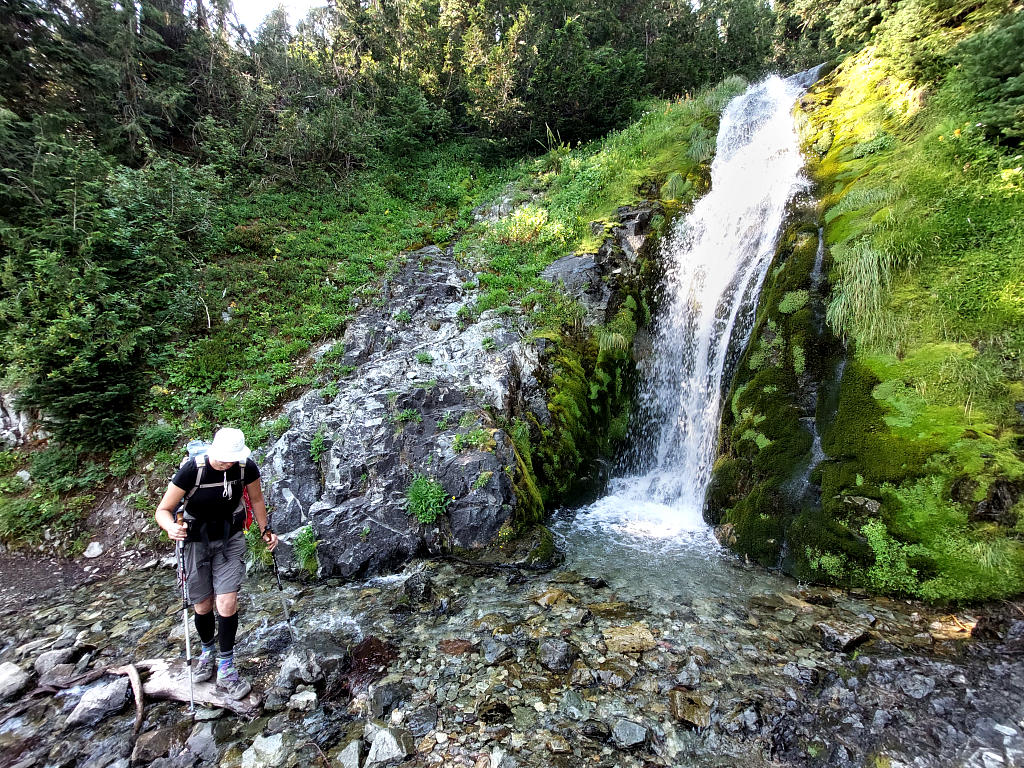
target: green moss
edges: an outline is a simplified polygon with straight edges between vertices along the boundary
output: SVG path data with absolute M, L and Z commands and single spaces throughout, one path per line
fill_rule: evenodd
M 802 289 L 800 290 L 787 292 L 778 306 L 778 311 L 783 314 L 791 314 L 805 306 L 809 298 L 809 291 Z

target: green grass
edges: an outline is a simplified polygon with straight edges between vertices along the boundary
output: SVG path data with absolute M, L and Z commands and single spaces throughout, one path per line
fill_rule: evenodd
M 462 433 L 456 434 L 453 442 L 452 447 L 455 452 L 460 452 L 471 449 L 479 451 L 489 450 L 494 447 L 494 440 L 490 430 L 478 428 Z

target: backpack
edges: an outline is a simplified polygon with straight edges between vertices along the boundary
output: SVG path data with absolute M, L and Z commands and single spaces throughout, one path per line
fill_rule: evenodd
M 188 515 L 187 507 L 189 499 L 202 487 L 222 486 L 222 483 L 202 485 L 203 474 L 207 464 L 207 452 L 211 444 L 205 441 L 196 439 L 189 442 L 186 446 L 186 454 L 179 463 L 179 468 L 184 466 L 190 460 L 195 460 L 197 467 L 197 473 L 195 483 L 191 489 L 187 491 L 180 503 L 179 508 L 185 514 L 187 519 L 195 520 L 195 518 Z M 247 488 L 244 483 L 245 465 L 240 463 L 240 474 L 236 480 L 229 480 L 231 484 L 242 482 L 242 488 L 241 503 L 245 510 L 244 525 L 244 530 L 248 530 L 251 526 L 253 521 L 252 507 Z M 201 533 L 202 537 L 205 541 L 207 537 L 204 524 Z

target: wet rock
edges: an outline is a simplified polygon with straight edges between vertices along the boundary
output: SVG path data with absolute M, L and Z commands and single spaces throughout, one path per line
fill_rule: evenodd
M 275 686 L 288 691 L 293 690 L 299 683 L 312 684 L 323 680 L 324 674 L 316 654 L 311 649 L 292 649 L 281 663 L 275 682 Z
M 507 722 L 513 719 L 513 714 L 510 707 L 504 701 L 496 700 L 493 700 L 482 703 L 477 709 L 477 716 L 484 722 L 491 725 L 500 723 Z
M 79 654 L 78 650 L 72 647 L 49 651 L 41 654 L 35 659 L 34 667 L 37 674 L 41 676 L 45 674 L 58 665 L 71 663 Z
M 419 572 L 406 579 L 402 586 L 403 592 L 414 604 L 429 602 L 433 594 L 433 584 L 429 576 L 423 572 Z
M 279 733 L 268 736 L 257 735 L 250 747 L 243 752 L 241 760 L 241 768 L 272 768 L 283 765 L 288 755 L 288 748 L 285 743 L 283 734 Z
M 691 657 L 684 668 L 677 673 L 675 680 L 677 685 L 691 688 L 695 688 L 699 686 L 701 681 L 701 671 L 695 659 Z
M 31 678 L 29 674 L 23 671 L 18 665 L 11 662 L 5 662 L 0 665 L 0 701 L 10 698 L 15 696 L 27 687 Z
M 567 642 L 558 639 L 548 638 L 541 641 L 538 646 L 538 660 L 542 666 L 551 671 L 558 672 L 564 672 L 569 669 L 577 654 L 577 650 Z
M 67 719 L 66 724 L 70 726 L 85 725 L 89 726 L 94 725 L 110 714 L 120 711 L 126 702 L 129 686 L 129 681 L 127 677 L 120 677 L 107 683 L 96 685 L 86 691 Z
M 587 738 L 599 741 L 606 741 L 611 738 L 612 732 L 610 728 L 603 722 L 596 720 L 586 720 L 581 727 L 581 733 Z
M 422 738 L 436 727 L 438 718 L 438 708 L 434 705 L 429 705 L 413 711 L 408 714 L 405 720 L 405 727 L 417 738 Z
M 39 676 L 38 685 L 43 686 L 51 686 L 59 688 L 64 688 L 69 680 L 77 675 L 75 664 L 64 663 L 55 665 Z
M 278 712 L 286 709 L 291 693 L 289 689 L 282 688 L 275 685 L 267 689 L 265 693 L 263 705 L 264 711 L 269 713 Z
M 561 607 L 568 604 L 577 602 L 575 598 L 570 592 L 557 588 L 551 588 L 533 597 L 534 602 L 543 607 L 551 608 L 556 607 Z
M 1016 525 L 1018 517 L 1014 509 L 1020 493 L 1016 485 L 1005 480 L 996 480 L 990 485 L 987 497 L 976 505 L 969 515 L 971 522 L 992 521 L 1011 528 Z
M 546 745 L 549 751 L 555 754 L 565 754 L 571 752 L 571 748 L 567 740 L 561 736 L 553 733 L 548 736 L 546 740 Z
M 655 639 L 649 628 L 642 624 L 638 623 L 625 627 L 610 627 L 602 631 L 608 651 L 615 653 L 634 653 L 647 651 L 653 649 L 656 645 Z
M 821 645 L 827 650 L 842 652 L 849 652 L 871 639 L 870 632 L 863 627 L 827 622 L 820 622 L 815 625 L 821 636 Z
M 362 749 L 361 742 L 357 739 L 346 746 L 338 756 L 338 768 L 360 768 L 361 750 Z
M 682 689 L 673 689 L 669 694 L 669 705 L 671 713 L 676 720 L 693 728 L 705 728 L 711 725 L 711 717 L 712 703 L 707 697 Z
M 587 607 L 593 615 L 601 618 L 610 619 L 625 619 L 631 612 L 630 606 L 626 603 L 622 602 L 602 602 L 590 604 Z
M 1003 639 L 1000 649 L 1003 653 L 1017 655 L 1024 654 L 1024 619 L 1011 622 Z
M 489 664 L 499 664 L 512 658 L 514 654 L 510 648 L 506 645 L 489 638 L 485 638 L 481 644 L 481 649 L 483 653 L 484 660 Z
M 589 717 L 593 710 L 593 705 L 585 701 L 576 691 L 568 690 L 563 695 L 559 703 L 559 711 L 567 717 L 574 720 L 581 721 L 585 720 Z
M 415 744 L 412 734 L 405 729 L 392 727 L 381 730 L 374 736 L 370 750 L 365 763 L 365 768 L 371 768 L 394 761 L 400 761 L 415 753 Z
M 637 747 L 645 743 L 648 737 L 648 730 L 643 726 L 630 720 L 624 719 L 618 719 L 612 728 L 611 736 L 614 742 L 619 748 L 628 749 Z
M 600 664 L 593 669 L 594 676 L 608 689 L 617 689 L 628 685 L 635 675 L 637 671 L 623 660 L 612 659 Z
M 315 710 L 318 704 L 318 698 L 316 692 L 311 690 L 307 690 L 294 694 L 288 700 L 287 709 L 302 712 L 309 712 Z
M 853 513 L 872 517 L 877 516 L 881 508 L 881 504 L 878 500 L 860 496 L 846 496 L 842 498 L 843 504 L 850 508 Z
M 210 722 L 200 722 L 194 727 L 185 744 L 187 751 L 202 762 L 215 763 L 219 755 L 219 750 L 214 732 L 214 725 Z
M 177 752 L 184 746 L 188 733 L 188 728 L 176 725 L 145 732 L 139 735 L 131 756 L 131 762 L 136 765 L 150 763 L 158 758 L 164 757 L 173 750 Z
M 721 545 L 725 547 L 732 548 L 736 546 L 738 540 L 734 523 L 726 523 L 717 526 L 713 529 L 714 535 Z
M 900 678 L 898 682 L 899 688 L 907 695 L 914 699 L 922 699 L 930 695 L 936 689 L 936 683 L 935 678 L 915 673 L 908 676 Z
M 461 639 L 447 639 L 441 641 L 438 646 L 438 650 L 443 654 L 455 656 L 471 653 L 475 650 L 475 644 L 469 640 Z
M 410 695 L 410 689 L 399 679 L 385 679 L 375 686 L 370 695 L 370 711 L 372 718 L 383 719 L 390 715 L 391 711 Z

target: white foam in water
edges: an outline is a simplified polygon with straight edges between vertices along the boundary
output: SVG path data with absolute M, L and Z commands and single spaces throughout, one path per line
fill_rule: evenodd
M 655 354 L 644 372 L 634 428 L 636 439 L 627 466 L 611 484 L 607 495 L 576 515 L 571 527 L 580 532 L 599 533 L 630 549 L 668 550 L 718 548 L 702 513 L 714 459 L 722 402 L 723 377 L 751 332 L 760 288 L 772 259 L 787 203 L 808 184 L 801 173 L 803 162 L 791 113 L 793 104 L 814 75 L 784 79 L 772 76 L 729 102 L 720 123 L 711 189 L 663 243 L 662 258 L 666 266 L 665 301 L 657 323 Z

